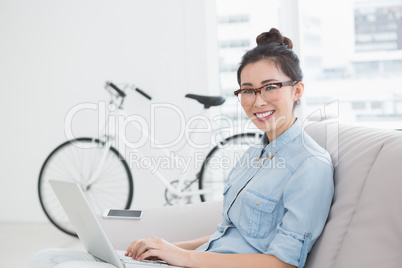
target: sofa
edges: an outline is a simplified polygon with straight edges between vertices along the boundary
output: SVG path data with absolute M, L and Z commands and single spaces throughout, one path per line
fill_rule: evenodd
M 309 254 L 305 267 L 312 268 L 398 268 L 402 267 L 402 132 L 369 128 L 324 121 L 311 123 L 305 126 L 305 131 L 324 148 L 330 153 L 335 169 L 334 178 L 335 192 L 329 216 L 324 230 Z M 222 202 L 209 202 L 180 206 L 145 209 L 142 220 L 120 220 L 100 219 L 115 248 L 124 249 L 134 240 L 145 237 L 154 236 L 161 237 L 172 242 L 192 239 L 213 233 L 221 219 Z

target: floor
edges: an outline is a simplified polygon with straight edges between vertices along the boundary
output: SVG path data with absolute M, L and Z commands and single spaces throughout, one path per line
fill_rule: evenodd
M 0 267 L 20 268 L 28 267 L 31 257 L 39 250 L 47 248 L 67 248 L 71 249 L 84 250 L 77 238 L 65 234 L 49 223 L 8 223 L 0 222 Z

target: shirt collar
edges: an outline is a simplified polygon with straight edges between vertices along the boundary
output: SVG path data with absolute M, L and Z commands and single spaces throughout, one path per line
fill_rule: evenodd
M 296 121 L 288 129 L 275 139 L 273 141 L 269 141 L 268 145 L 264 146 L 264 140 L 268 139 L 265 132 L 260 142 L 259 146 L 260 148 L 264 148 L 262 154 L 264 151 L 274 155 L 277 152 L 286 145 L 292 141 L 301 134 L 301 125 L 300 120 L 296 118 Z

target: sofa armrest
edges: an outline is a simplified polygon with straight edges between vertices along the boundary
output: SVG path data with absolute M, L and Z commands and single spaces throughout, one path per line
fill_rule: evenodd
M 218 201 L 178 206 L 159 207 L 143 209 L 143 215 L 140 220 L 120 219 L 106 219 L 99 217 L 101 224 L 112 243 L 115 248 L 125 250 L 129 244 L 135 240 L 153 236 L 159 237 L 171 242 L 186 241 L 208 235 L 212 235 L 215 231 L 217 226 L 221 221 L 222 209 L 222 201 Z

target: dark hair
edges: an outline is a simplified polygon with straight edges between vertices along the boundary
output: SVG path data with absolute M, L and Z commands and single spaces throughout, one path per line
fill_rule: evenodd
M 240 76 L 243 69 L 247 64 L 253 63 L 265 59 L 273 61 L 283 73 L 289 77 L 293 81 L 302 81 L 303 75 L 300 66 L 299 57 L 292 51 L 293 43 L 289 38 L 285 37 L 275 28 L 271 28 L 269 32 L 262 33 L 256 38 L 257 46 L 253 49 L 246 52 L 243 56 L 237 72 L 237 79 L 240 86 L 241 86 L 241 81 Z

